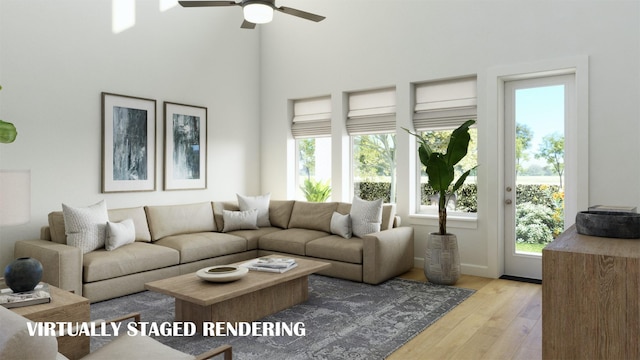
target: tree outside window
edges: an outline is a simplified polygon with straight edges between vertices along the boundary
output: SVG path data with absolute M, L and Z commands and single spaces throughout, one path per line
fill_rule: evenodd
M 297 161 L 298 169 L 296 186 L 297 190 L 297 198 L 312 202 L 323 202 L 328 200 L 331 195 L 331 188 L 330 184 L 331 178 L 331 137 L 322 137 L 320 138 L 305 138 L 296 140 L 297 152 Z
M 353 149 L 353 178 L 354 194 L 366 200 L 373 200 L 381 198 L 387 203 L 396 201 L 396 136 L 392 133 L 384 134 L 358 135 L 352 137 Z

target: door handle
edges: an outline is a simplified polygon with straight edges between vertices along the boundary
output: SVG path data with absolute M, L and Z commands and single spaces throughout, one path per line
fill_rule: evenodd
M 505 204 L 509 205 L 512 204 L 512 200 L 510 199 L 506 199 L 505 202 Z

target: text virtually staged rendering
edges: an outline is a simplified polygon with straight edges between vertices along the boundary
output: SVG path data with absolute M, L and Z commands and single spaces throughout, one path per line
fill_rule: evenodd
M 640 1 L 493 0 L 470 2 L 438 0 L 239 0 L 233 1 L 167 0 L 24 1 L 0 0 L 0 270 L 0 360 L 135 359 L 303 360 L 308 359 L 638 359 L 640 252 L 640 158 L 636 144 L 640 129 Z

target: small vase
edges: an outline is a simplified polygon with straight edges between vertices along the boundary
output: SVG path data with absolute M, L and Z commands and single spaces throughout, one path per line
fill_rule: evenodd
M 4 274 L 4 279 L 6 283 L 11 289 L 13 292 L 17 293 L 29 291 L 33 290 L 40 281 L 42 277 L 43 271 L 42 264 L 36 259 L 28 257 L 22 257 L 24 258 L 19 258 L 10 263 L 5 269 Z
M 425 253 L 424 272 L 428 281 L 437 284 L 448 285 L 452 285 L 456 283 L 460 276 L 460 262 L 457 239 L 456 235 L 452 234 L 441 235 L 437 233 L 429 233 L 427 240 L 427 245 Z

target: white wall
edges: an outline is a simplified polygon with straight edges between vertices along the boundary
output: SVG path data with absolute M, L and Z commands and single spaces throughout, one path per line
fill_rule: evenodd
M 256 194 L 260 189 L 259 133 L 259 32 L 239 29 L 242 18 L 240 8 L 216 9 L 186 9 L 178 6 L 163 12 L 159 10 L 160 0 L 135 1 L 135 26 L 117 34 L 112 33 L 112 0 L 38 1 L 0 0 L 0 97 L 0 119 L 14 123 L 20 133 L 14 144 L 0 144 L 0 169 L 30 169 L 32 173 L 32 212 L 30 224 L 0 228 L 0 268 L 13 259 L 13 245 L 17 239 L 38 238 L 39 228 L 47 223 L 47 213 L 61 209 L 61 202 L 82 207 L 106 198 L 108 208 L 234 199 L 236 193 Z M 102 91 L 157 100 L 157 148 L 156 175 L 157 191 L 101 195 L 101 96 Z M 163 192 L 163 101 L 168 101 L 208 107 L 208 190 Z
M 636 145 L 639 134 L 640 105 L 640 1 L 484 1 L 292 0 L 291 6 L 327 16 L 326 21 L 316 24 L 277 14 L 275 21 L 263 29 L 262 51 L 262 192 L 270 191 L 276 198 L 285 196 L 292 180 L 287 178 L 290 137 L 287 99 L 332 94 L 335 114 L 344 114 L 343 92 L 396 85 L 398 92 L 397 126 L 410 126 L 410 83 L 474 74 L 478 75 L 479 179 L 479 207 L 478 222 L 464 228 L 451 228 L 459 237 L 463 272 L 498 277 L 500 252 L 496 238 L 502 231 L 499 219 L 502 189 L 498 188 L 502 175 L 496 159 L 502 150 L 497 140 L 502 130 L 496 117 L 496 97 L 485 93 L 495 68 L 570 57 L 589 57 L 589 189 L 589 204 L 620 204 L 639 205 L 640 154 Z M 398 208 L 405 224 L 415 224 L 417 265 L 422 257 L 426 234 L 437 228 L 409 217 L 412 201 L 409 189 L 413 184 L 408 170 L 415 159 L 406 134 L 398 131 Z M 342 194 L 342 200 L 350 200 L 343 181 L 334 175 L 334 193 Z M 344 144 L 334 130 L 338 150 Z M 344 168 L 334 163 L 333 170 Z

